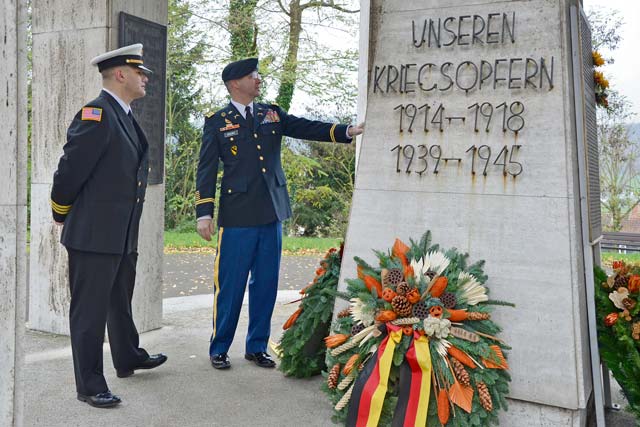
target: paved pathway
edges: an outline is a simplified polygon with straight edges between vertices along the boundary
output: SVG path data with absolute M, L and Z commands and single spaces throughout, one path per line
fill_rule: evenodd
M 213 277 L 214 253 L 172 253 L 164 255 L 164 273 L 163 298 L 204 294 L 211 294 L 213 287 Z M 283 256 L 281 264 L 279 290 L 299 290 L 306 286 L 313 278 L 315 271 L 319 266 L 322 255 L 306 256 Z

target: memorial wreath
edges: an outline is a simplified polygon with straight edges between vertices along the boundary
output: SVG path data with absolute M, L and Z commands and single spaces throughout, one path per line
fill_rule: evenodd
M 598 339 L 601 357 L 613 374 L 628 401 L 631 412 L 640 420 L 640 384 L 638 380 L 640 376 L 640 306 L 638 302 L 640 298 L 640 265 L 629 265 L 622 261 L 613 261 L 613 273 L 609 276 L 601 269 L 597 267 L 595 272 L 596 282 L 596 302 Z
M 375 268 L 356 256 L 358 279 L 347 280 L 350 307 L 339 313 L 332 326 L 332 334 L 325 339 L 328 348 L 326 381 L 323 387 L 335 409 L 333 421 L 350 426 L 417 426 L 434 425 L 457 426 L 484 426 L 498 423 L 498 410 L 507 408 L 506 396 L 509 389 L 508 365 L 502 350 L 510 348 L 497 336 L 501 328 L 491 320 L 491 306 L 513 304 L 489 299 L 483 260 L 467 266 L 468 254 L 463 254 L 454 249 L 443 251 L 436 245 L 431 245 L 431 234 L 428 230 L 418 242 L 410 241 L 410 247 L 397 238 L 390 252 L 375 251 L 380 265 Z
M 320 262 L 320 267 L 316 270 L 314 279 L 309 285 L 300 291 L 302 297 L 298 308 L 283 325 L 284 333 L 279 343 L 275 348 L 280 360 L 279 368 L 285 375 L 302 378 L 320 374 L 325 367 L 325 356 L 326 348 L 323 339 L 328 335 L 335 299 L 336 291 L 340 273 L 343 245 L 339 249 L 331 248 Z

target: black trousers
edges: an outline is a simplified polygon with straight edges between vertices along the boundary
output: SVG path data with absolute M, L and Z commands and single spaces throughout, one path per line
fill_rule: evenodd
M 105 326 L 107 326 L 113 362 L 115 369 L 126 370 L 137 365 L 148 357 L 148 353 L 139 347 L 139 336 L 132 317 L 131 303 L 136 273 L 137 253 L 119 255 L 82 252 L 67 248 L 69 259 L 69 275 L 71 294 L 70 317 L 70 332 L 77 392 L 86 395 L 94 395 L 109 390 L 103 374 L 103 349 Z

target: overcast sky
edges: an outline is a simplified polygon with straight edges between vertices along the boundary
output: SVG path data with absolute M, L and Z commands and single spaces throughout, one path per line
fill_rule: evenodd
M 618 10 L 626 23 L 619 29 L 622 39 L 619 48 L 610 55 L 615 59 L 615 63 L 604 67 L 605 75 L 617 90 L 628 97 L 633 104 L 633 111 L 637 114 L 631 119 L 635 122 L 640 122 L 640 26 L 640 1 L 636 0 L 584 0 L 584 5 L 587 10 L 592 6 Z

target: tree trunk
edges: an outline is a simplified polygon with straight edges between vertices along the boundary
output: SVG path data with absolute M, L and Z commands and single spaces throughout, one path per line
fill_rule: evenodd
M 296 82 L 297 62 L 300 36 L 302 29 L 302 15 L 303 9 L 300 4 L 300 0 L 292 0 L 290 4 L 289 13 L 290 20 L 289 29 L 289 42 L 287 54 L 283 69 L 284 69 L 276 101 L 284 110 L 288 110 L 291 104 Z
M 257 28 L 255 20 L 255 12 L 257 0 L 230 0 L 228 20 L 229 31 L 231 32 L 230 41 L 231 51 L 232 55 L 231 60 L 237 60 L 249 57 L 254 57 L 258 54 L 256 39 L 257 41 Z

